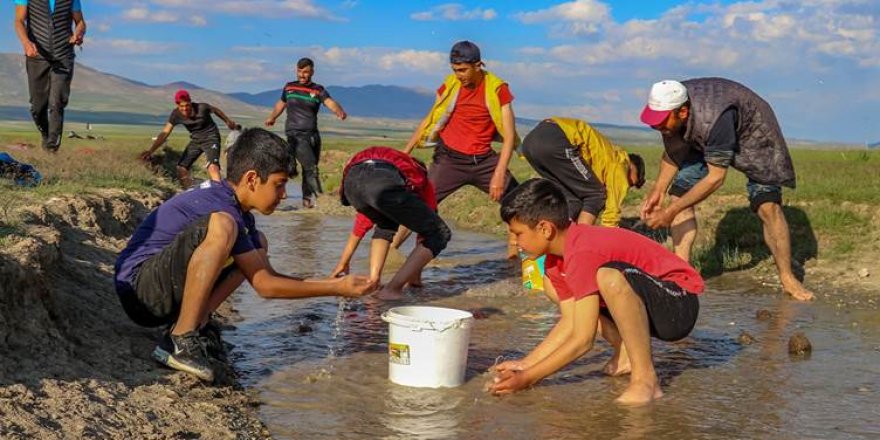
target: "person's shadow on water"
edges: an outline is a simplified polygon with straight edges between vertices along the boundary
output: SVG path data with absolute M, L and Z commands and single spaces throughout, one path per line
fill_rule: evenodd
M 736 271 L 752 269 L 764 261 L 772 258 L 772 254 L 764 240 L 763 225 L 759 217 L 746 206 L 728 210 L 717 225 L 714 243 L 703 252 L 696 252 L 692 255 L 695 265 L 701 268 L 701 274 L 706 278 L 718 277 L 725 271 Z M 792 268 L 799 281 L 804 279 L 804 265 L 806 261 L 818 257 L 818 244 L 816 236 L 806 212 L 796 207 L 784 206 L 783 211 L 789 228 L 791 247 Z

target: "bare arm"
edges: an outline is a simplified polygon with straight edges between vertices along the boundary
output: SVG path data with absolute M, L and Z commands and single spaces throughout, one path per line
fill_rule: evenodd
M 222 119 L 230 130 L 234 130 L 236 127 L 235 121 L 230 118 L 219 108 L 214 106 L 210 106 L 212 112 Z
M 334 112 L 338 119 L 343 120 L 347 119 L 347 114 L 344 110 L 341 105 L 331 98 L 326 98 L 323 103 L 327 106 L 330 110 Z
M 283 100 L 278 100 L 275 105 L 270 115 L 264 123 L 266 127 L 272 127 L 279 116 L 285 110 L 286 104 Z
M 72 13 L 72 17 L 74 21 L 75 25 L 75 30 L 69 41 L 71 44 L 80 45 L 83 43 L 86 30 L 86 23 L 83 15 L 81 11 L 77 11 Z
M 268 258 L 257 250 L 233 256 L 236 265 L 260 296 L 268 298 L 285 298 L 290 299 L 323 296 L 335 296 L 358 297 L 375 289 L 373 284 L 368 282 L 366 277 L 350 275 L 340 278 L 317 280 L 301 280 L 280 275 L 269 264 Z
M 505 178 L 511 157 L 514 149 L 516 133 L 515 128 L 515 117 L 512 106 L 509 102 L 501 108 L 503 129 L 503 141 L 501 150 L 499 160 L 490 183 L 490 198 L 495 201 L 500 201 L 506 186 Z
M 660 164 L 660 168 L 658 176 L 650 192 L 643 203 L 640 213 L 641 220 L 645 220 L 662 204 L 665 193 L 672 182 L 678 170 L 678 166 L 670 159 L 668 155 L 664 151 Z
M 29 38 L 26 25 L 27 17 L 27 6 L 21 6 L 17 5 L 15 8 L 15 13 L 14 26 L 16 34 L 23 48 L 24 54 L 29 57 L 34 57 L 38 55 L 38 52 L 36 46 Z
M 559 320 L 540 344 L 533 349 L 522 361 L 525 368 L 530 368 L 544 359 L 549 355 L 557 350 L 570 336 L 572 332 L 572 323 L 570 319 L 563 319 L 563 317 L 571 315 L 570 310 L 574 305 L 575 301 L 571 300 L 560 303 L 558 299 L 556 291 L 548 277 L 544 276 L 545 295 L 558 304 L 560 308 L 561 316 Z
M 702 201 L 722 186 L 726 178 L 727 168 L 709 164 L 707 164 L 708 170 L 708 174 L 685 194 L 672 203 L 666 208 L 672 216 L 689 207 L 693 206 Z
M 162 131 L 158 134 L 156 139 L 153 143 L 149 149 L 141 153 L 141 158 L 146 159 L 156 151 L 159 147 L 163 145 L 166 140 L 173 130 L 174 125 L 170 123 L 166 123 Z
M 338 263 L 329 276 L 334 277 L 347 274 L 350 270 L 350 262 L 362 239 L 362 237 L 354 234 L 350 234 L 348 240 Z
M 411 154 L 413 150 L 418 144 L 423 133 L 429 122 L 431 116 L 430 114 L 425 117 L 413 133 L 411 137 L 403 151 L 408 154 Z
M 590 350 L 593 345 L 597 330 L 599 310 L 599 295 L 592 295 L 578 300 L 570 300 L 564 301 L 560 304 L 561 316 L 557 326 L 564 326 L 568 331 L 560 334 L 554 350 L 549 352 L 541 360 L 522 370 L 502 371 L 492 387 L 492 392 L 498 394 L 508 394 L 528 387 L 561 369 Z

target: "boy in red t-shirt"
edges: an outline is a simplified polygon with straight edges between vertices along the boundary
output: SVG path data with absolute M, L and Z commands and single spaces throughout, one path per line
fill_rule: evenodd
M 675 341 L 688 335 L 696 323 L 699 307 L 698 296 L 704 289 L 703 279 L 692 267 L 658 243 L 636 233 L 624 229 L 572 224 L 568 214 L 567 202 L 560 188 L 549 180 L 531 179 L 514 190 L 502 200 L 501 216 L 516 237 L 518 245 L 531 259 L 546 254 L 545 294 L 560 307 L 560 319 L 545 339 L 523 359 L 504 362 L 495 367 L 498 374 L 490 390 L 496 394 L 512 393 L 530 386 L 564 367 L 591 349 L 598 329 L 614 348 L 614 354 L 604 371 L 611 375 L 631 374 L 630 385 L 616 401 L 625 404 L 644 404 L 663 396 L 651 358 L 651 336 L 666 341 Z

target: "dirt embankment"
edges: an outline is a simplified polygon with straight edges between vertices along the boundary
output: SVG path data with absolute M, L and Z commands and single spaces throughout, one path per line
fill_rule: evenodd
M 124 194 L 118 190 L 96 195 L 54 198 L 41 206 L 27 208 L 17 237 L 5 239 L 0 254 L 0 438 L 136 438 L 140 439 L 191 438 L 269 438 L 269 433 L 256 416 L 256 398 L 227 379 L 230 385 L 207 386 L 184 374 L 164 369 L 150 358 L 159 330 L 139 327 L 127 319 L 116 297 L 112 282 L 113 262 L 140 220 L 167 195 L 159 194 Z

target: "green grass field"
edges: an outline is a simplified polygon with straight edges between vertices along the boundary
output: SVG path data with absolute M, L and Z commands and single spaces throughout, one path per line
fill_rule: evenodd
M 135 156 L 150 145 L 151 138 L 162 127 L 103 125 L 93 131 L 104 140 L 64 139 L 60 153 L 52 156 L 35 147 L 23 151 L 7 147 L 21 143 L 38 144 L 38 138 L 30 123 L 0 123 L 0 151 L 7 151 L 21 161 L 33 164 L 44 174 L 44 183 L 36 188 L 20 188 L 0 180 L 0 238 L 17 233 L 19 207 L 37 204 L 54 196 L 97 192 L 108 189 L 131 191 L 171 191 L 177 186 L 169 177 L 178 156 L 188 141 L 186 132 L 179 128 L 171 137 L 163 166 L 156 173 L 137 161 Z M 798 189 L 784 192 L 786 215 L 791 227 L 794 259 L 802 262 L 817 258 L 844 258 L 855 253 L 879 250 L 877 221 L 880 205 L 880 151 L 793 149 L 792 154 L 798 176 Z M 750 268 L 768 259 L 759 220 L 749 211 L 745 193 L 745 176 L 732 169 L 723 187 L 700 206 L 700 230 L 694 263 L 705 272 Z M 325 135 L 321 170 L 325 190 L 332 192 L 338 189 L 342 166 L 350 155 L 366 146 L 379 145 L 402 148 L 409 133 L 400 126 L 387 129 L 377 124 L 368 130 L 344 137 Z M 498 206 L 475 188 L 466 188 L 446 200 L 440 207 L 441 216 L 462 227 L 503 235 L 506 229 L 498 219 Z M 657 147 L 632 147 L 630 151 L 639 153 L 646 159 L 648 182 L 644 189 L 631 191 L 626 203 L 624 224 L 634 224 L 638 206 L 657 171 L 661 148 Z M 510 169 L 520 182 L 536 175 L 525 160 L 514 157 Z M 416 156 L 429 162 L 432 150 L 416 150 Z M 66 129 L 86 134 L 83 124 L 67 124 Z M 204 171 L 198 168 L 195 175 L 204 177 Z

